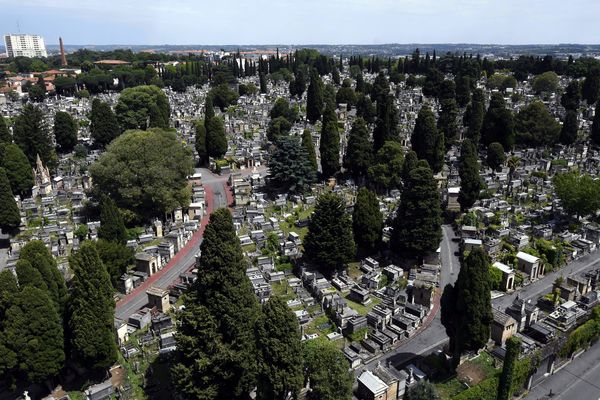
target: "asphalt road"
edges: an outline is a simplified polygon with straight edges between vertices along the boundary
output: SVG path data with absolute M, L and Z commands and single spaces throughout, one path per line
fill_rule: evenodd
M 560 276 L 566 277 L 573 274 L 594 269 L 600 267 L 600 253 L 596 251 L 573 262 L 559 270 L 547 274 L 541 279 L 527 286 L 520 289 L 514 293 L 497 298 L 492 301 L 493 307 L 504 311 L 513 301 L 517 295 L 522 299 L 531 299 L 535 302 L 539 296 L 549 292 L 556 278 Z
M 568 365 L 560 370 L 530 391 L 524 399 L 528 400 L 556 399 L 573 400 L 595 400 L 600 399 L 600 344 L 597 343 L 591 348 L 585 352 Z

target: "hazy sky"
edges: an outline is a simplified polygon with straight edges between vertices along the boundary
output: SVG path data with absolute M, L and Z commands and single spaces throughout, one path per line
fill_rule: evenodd
M 22 33 L 43 34 L 48 44 L 56 44 L 60 35 L 67 44 L 332 44 L 431 43 L 484 43 L 507 44 L 583 43 L 590 44 L 600 43 L 600 0 L 296 0 L 30 0 L 0 0 L 0 33 L 17 32 L 17 20 Z

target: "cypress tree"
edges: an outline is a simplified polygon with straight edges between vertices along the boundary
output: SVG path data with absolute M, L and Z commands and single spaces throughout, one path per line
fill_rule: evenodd
M 376 194 L 366 188 L 360 188 L 358 192 L 357 197 L 352 216 L 354 237 L 355 242 L 358 248 L 366 254 L 374 252 L 381 241 L 383 225 L 383 216 L 380 211 L 379 206 L 379 201 Z
M 349 373 L 349 364 L 342 352 L 332 342 L 316 340 L 304 341 L 304 365 L 307 377 L 310 381 L 311 387 L 311 391 L 308 398 L 311 400 L 346 400 L 352 398 L 352 387 L 354 380 L 352 373 Z
M 3 233 L 13 233 L 18 230 L 21 222 L 20 212 L 12 193 L 9 181 L 6 175 L 4 168 L 0 168 L 0 228 Z
M 21 250 L 19 259 L 26 260 L 36 269 L 40 272 L 48 288 L 50 298 L 57 307 L 60 316 L 62 315 L 67 295 L 67 291 L 64 279 L 57 267 L 56 261 L 44 244 L 44 243 L 38 240 L 31 240 Z
M 8 340 L 6 332 L 6 323 L 7 321 L 6 314 L 8 310 L 14 303 L 14 297 L 19 291 L 16 279 L 13 273 L 8 269 L 3 269 L 0 273 L 0 354 L 3 354 L 0 358 L 0 374 L 7 382 L 11 382 L 14 374 L 14 370 L 17 365 L 17 355 L 12 345 Z
M 294 399 L 298 394 L 304 381 L 301 336 L 297 318 L 280 297 L 275 296 L 270 298 L 268 302 L 262 307 L 263 312 L 257 322 L 257 335 L 259 355 L 259 371 L 257 386 L 257 399 L 286 399 L 290 393 Z
M 202 166 L 206 165 L 208 160 L 208 155 L 206 143 L 206 129 L 204 121 L 196 121 L 194 125 L 195 125 L 195 149 L 198 155 L 199 159 L 199 165 Z
M 412 150 L 414 150 L 419 159 L 423 159 L 427 161 L 434 172 L 436 173 L 441 171 L 444 161 L 444 138 L 443 133 L 437 130 L 436 125 L 435 118 L 431 110 L 428 106 L 422 106 L 419 112 L 411 139 Z
M 600 101 L 596 106 L 595 113 L 593 121 L 591 128 L 591 138 L 593 143 L 597 145 L 600 145 Z
M 488 166 L 494 171 L 497 171 L 506 161 L 506 155 L 503 147 L 499 142 L 495 142 L 488 145 L 487 156 L 486 161 Z
M 4 168 L 12 190 L 15 195 L 17 194 L 24 197 L 30 194 L 33 186 L 34 186 L 34 178 L 32 169 L 26 156 L 23 152 L 20 147 L 13 143 L 0 143 L 0 167 Z
M 302 137 L 302 145 L 305 149 L 307 153 L 310 162 L 316 174 L 318 170 L 318 166 L 316 154 L 311 132 L 309 129 L 304 129 Z
M 31 165 L 35 164 L 38 155 L 45 164 L 51 163 L 55 160 L 55 156 L 50 135 L 47 124 L 45 122 L 43 113 L 40 108 L 27 104 L 23 108 L 19 116 L 15 120 L 13 131 L 13 137 L 14 141 L 22 150 L 27 157 Z
M 74 273 L 68 305 L 68 322 L 70 343 L 73 357 L 80 366 L 100 370 L 110 367 L 117 360 L 117 350 L 114 338 L 114 302 L 112 296 L 112 288 L 109 275 L 100 259 L 93 243 L 86 240 L 77 253 L 70 256 L 69 263 Z
M 208 156 L 218 159 L 222 158 L 225 154 L 228 148 L 227 139 L 225 134 L 224 121 L 220 117 L 214 116 L 205 122 L 206 134 L 206 147 Z
M 369 185 L 377 188 L 380 190 L 388 191 L 401 186 L 401 180 L 403 161 L 404 158 L 402 145 L 398 142 L 394 141 L 386 141 L 374 158 L 378 161 L 370 167 L 368 171 L 369 179 Z
M 267 82 L 265 74 L 261 72 L 259 75 L 260 93 L 265 94 L 267 93 Z
M 515 138 L 515 125 L 514 118 L 511 111 L 507 109 L 504 99 L 500 93 L 493 93 L 488 109 L 485 115 L 481 131 L 482 135 L 481 139 L 482 143 L 486 146 L 493 142 L 500 142 L 506 150 L 513 147 Z
M 309 223 L 308 232 L 304 241 L 304 256 L 317 267 L 321 268 L 323 272 L 329 274 L 351 261 L 355 254 L 355 245 L 352 232 L 352 223 L 350 215 L 346 213 L 344 203 L 340 197 L 332 193 L 326 193 L 318 197 L 315 210 Z
M 210 94 L 206 97 L 205 102 L 205 110 L 204 120 L 206 124 L 211 118 L 213 118 L 215 115 L 213 102 L 213 98 Z
M 200 249 L 202 253 L 198 263 L 199 275 L 191 290 L 184 299 L 185 310 L 179 317 L 176 358 L 172 371 L 173 380 L 180 393 L 187 397 L 196 399 L 217 398 L 229 399 L 244 398 L 255 387 L 257 370 L 256 356 L 257 352 L 254 331 L 259 312 L 259 307 L 250 282 L 245 273 L 246 265 L 229 210 L 219 209 L 211 214 Z
M 577 136 L 579 124 L 577 115 L 577 111 L 569 108 L 566 112 L 565 120 L 564 120 L 560 135 L 560 142 L 565 145 L 571 145 L 577 140 Z
M 48 288 L 40 272 L 32 266 L 30 262 L 23 259 L 17 261 L 15 269 L 18 277 L 19 287 L 22 288 L 29 286 L 41 289 L 47 292 Z
M 398 112 L 394 102 L 394 97 L 389 94 L 381 94 L 377 100 L 377 114 L 376 125 L 373 134 L 373 142 L 374 151 L 378 151 L 386 141 L 397 141 L 399 138 L 399 131 L 398 127 L 399 121 Z
M 3 143 L 12 143 L 12 137 L 10 133 L 5 120 L 3 116 L 0 116 L 0 144 Z
M 437 124 L 437 129 L 443 133 L 444 137 L 445 148 L 448 149 L 455 143 L 458 138 L 459 133 L 458 118 L 459 110 L 455 99 L 452 98 L 448 99 L 441 100 L 441 110 Z
M 471 96 L 471 88 L 470 77 L 466 75 L 460 75 L 456 77 L 456 101 L 459 107 L 463 108 L 469 103 Z
M 461 187 L 458 198 L 458 201 L 463 212 L 472 206 L 478 198 L 482 185 L 481 179 L 479 173 L 478 157 L 475 147 L 469 139 L 465 139 L 462 143 L 461 150 L 461 154 L 459 160 L 459 173 L 461 180 Z
M 48 379 L 56 377 L 64 365 L 65 359 L 63 330 L 59 312 L 47 292 L 42 289 L 30 286 L 26 286 L 13 297 L 13 305 L 7 310 L 4 325 L 4 333 L 6 341 L 16 358 L 16 364 L 19 373 L 24 375 L 30 383 L 37 383 L 41 384 Z
M 101 208 L 100 217 L 101 225 L 98 231 L 98 238 L 125 245 L 127 238 L 127 234 L 123 218 L 121 213 L 112 199 L 107 196 L 102 196 L 100 207 Z
M 334 104 L 328 101 L 323 117 L 323 125 L 321 134 L 320 147 L 321 165 L 323 177 L 327 178 L 335 176 L 340 171 L 340 158 L 339 154 L 340 150 L 340 138 L 338 128 L 337 117 L 334 110 Z
M 581 90 L 582 97 L 586 100 L 588 105 L 591 105 L 595 103 L 600 95 L 600 69 L 597 67 L 592 67 L 588 72 L 582 85 Z
M 104 148 L 113 140 L 120 135 L 121 132 L 117 118 L 110 105 L 95 98 L 92 103 L 92 108 L 90 116 L 90 133 L 96 147 L 100 148 Z
M 323 83 L 319 75 L 316 70 L 311 70 L 310 83 L 307 90 L 307 107 L 306 112 L 308 121 L 312 124 L 316 123 L 320 119 L 323 106 L 324 99 L 323 94 Z
M 512 336 L 506 342 L 506 350 L 503 367 L 498 386 L 497 400 L 508 400 L 513 398 L 513 390 L 515 370 L 515 365 L 518 360 L 521 348 L 521 342 L 519 338 Z
M 77 143 L 77 123 L 68 112 L 57 111 L 55 115 L 54 122 L 54 134 L 58 149 L 62 153 L 66 153 L 71 152 Z
M 581 99 L 581 86 L 578 80 L 574 80 L 568 84 L 565 91 L 561 97 L 561 105 L 567 110 L 577 110 L 579 107 Z
M 358 117 L 354 122 L 348 138 L 348 143 L 344 159 L 344 166 L 358 183 L 359 182 L 366 177 L 369 167 L 374 163 L 374 157 L 373 146 L 369 138 L 369 132 L 366 123 L 362 118 Z
M 416 165 L 408 174 L 408 178 L 404 183 L 404 187 L 393 224 L 393 231 L 391 241 L 391 248 L 398 253 L 421 258 L 428 252 L 434 251 L 438 248 L 442 235 L 441 229 L 442 219 L 440 194 L 431 169 L 424 165 Z
M 485 108 L 484 95 L 482 89 L 477 89 L 473 91 L 472 100 L 465 113 L 465 125 L 467 128 L 466 137 L 470 139 L 477 147 L 479 143 L 481 135 L 481 130 L 485 113 Z

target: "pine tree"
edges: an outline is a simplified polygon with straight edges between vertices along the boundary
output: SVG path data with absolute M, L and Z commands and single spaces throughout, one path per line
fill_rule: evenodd
M 214 158 L 219 159 L 224 156 L 228 148 L 227 139 L 225 134 L 224 121 L 220 117 L 214 116 L 205 122 L 206 134 L 206 145 L 208 156 Z
M 306 151 L 310 162 L 316 174 L 318 170 L 318 166 L 316 154 L 311 132 L 309 129 L 304 129 L 302 136 L 302 144 Z
M 457 104 L 455 99 L 451 98 L 449 99 L 445 99 L 441 101 L 441 110 L 437 124 L 437 129 L 443 133 L 445 146 L 447 150 L 455 143 L 459 135 L 458 116 L 459 112 Z
M 485 113 L 485 107 L 483 91 L 480 89 L 473 90 L 472 100 L 465 113 L 465 125 L 467 128 L 466 137 L 470 139 L 475 145 L 477 148 L 481 137 L 481 130 Z
M 12 143 L 12 136 L 10 133 L 5 121 L 4 117 L 0 116 L 0 144 L 5 143 Z
M 30 194 L 34 183 L 33 171 L 26 156 L 23 152 L 20 147 L 13 143 L 0 143 L 0 167 L 4 168 L 12 190 L 15 195 L 19 194 L 22 198 Z
M 59 152 L 63 153 L 67 153 L 71 152 L 77 143 L 77 123 L 70 114 L 66 112 L 59 111 L 55 113 L 54 124 L 54 134 Z
M 368 169 L 369 185 L 377 188 L 377 190 L 386 192 L 392 189 L 400 188 L 401 184 L 401 178 L 403 162 L 403 147 L 399 142 L 393 141 L 387 141 L 377 153 L 375 157 L 376 162 Z
M 400 254 L 421 258 L 427 253 L 437 250 L 442 237 L 441 229 L 442 219 L 440 194 L 431 169 L 427 166 L 417 166 L 409 172 L 409 179 L 405 182 L 393 224 L 393 232 L 391 240 L 391 249 Z
M 566 112 L 565 120 L 564 120 L 560 135 L 560 142 L 565 145 L 572 145 L 577 139 L 579 124 L 576 110 L 568 109 Z
M 306 112 L 308 121 L 312 124 L 316 123 L 320 119 L 323 107 L 324 98 L 323 95 L 323 83 L 321 78 L 315 70 L 311 71 L 310 83 L 307 90 L 307 105 Z
M 16 364 L 19 373 L 25 376 L 29 382 L 43 384 L 46 380 L 57 376 L 64 365 L 65 361 L 63 331 L 60 314 L 46 291 L 35 287 L 27 286 L 14 296 L 13 305 L 7 310 L 4 324 L 4 334 L 6 342 L 16 357 Z
M 0 168 L 0 228 L 3 233 L 13 233 L 18 230 L 21 220 L 20 213 L 16 202 L 11 190 L 10 184 L 5 172 L 4 168 Z
M 415 152 L 411 150 L 406 154 L 402 167 L 402 173 L 401 178 L 405 187 L 409 182 L 410 178 L 410 173 L 417 165 L 419 160 Z
M 196 121 L 194 125 L 195 125 L 195 149 L 198 155 L 199 159 L 199 165 L 204 166 L 207 164 L 208 160 L 207 144 L 206 143 L 207 138 L 206 129 L 204 121 Z
M 15 268 L 18 278 L 19 286 L 21 289 L 28 286 L 34 287 L 42 290 L 46 292 L 49 290 L 40 272 L 32 266 L 30 262 L 23 259 L 17 261 Z
M 323 116 L 323 125 L 321 134 L 320 147 L 321 166 L 323 177 L 327 178 L 335 176 L 340 171 L 340 138 L 338 130 L 338 125 L 333 103 L 328 103 Z
M 286 399 L 290 393 L 295 399 L 303 383 L 303 368 L 302 348 L 300 331 L 297 319 L 294 314 L 280 297 L 275 296 L 270 298 L 268 302 L 262 307 L 263 311 L 257 323 L 257 336 L 259 355 L 259 371 L 257 386 L 257 399 Z
M 354 122 L 348 138 L 348 143 L 344 159 L 344 166 L 358 183 L 359 182 L 366 177 L 369 167 L 373 164 L 374 160 L 373 146 L 369 138 L 369 132 L 365 120 L 359 117 Z
M 515 374 L 515 365 L 518 360 L 521 348 L 521 342 L 519 338 L 513 336 L 506 340 L 506 350 L 503 367 L 498 386 L 497 400 L 508 400 L 513 398 L 513 389 Z
M 187 398 L 204 399 L 222 398 L 227 399 L 244 398 L 255 386 L 257 369 L 254 330 L 259 313 L 259 307 L 250 282 L 245 273 L 246 265 L 230 212 L 226 209 L 219 209 L 211 214 L 210 221 L 205 230 L 198 267 L 199 271 L 198 278 L 189 294 L 184 299 L 185 310 L 179 317 L 176 358 L 172 371 L 175 385 L 181 394 Z
M 101 370 L 108 368 L 116 361 L 118 355 L 114 337 L 114 304 L 109 274 L 100 259 L 93 243 L 85 241 L 77 253 L 70 256 L 69 263 L 74 273 L 68 305 L 68 322 L 70 343 L 73 357 L 80 366 L 92 369 Z
M 103 196 L 101 200 L 100 209 L 100 218 L 101 224 L 98 230 L 98 238 L 125 245 L 127 239 L 127 234 L 123 218 L 121 213 L 112 199 L 107 196 Z
M 500 93 L 493 93 L 490 104 L 483 120 L 481 142 L 486 146 L 493 142 L 500 142 L 506 150 L 513 147 L 515 139 L 515 125 L 514 118 L 511 111 L 507 109 L 504 99 Z
M 15 120 L 13 131 L 13 137 L 14 141 L 22 150 L 27 157 L 31 165 L 35 164 L 38 155 L 45 164 L 50 164 L 55 161 L 56 156 L 54 152 L 48 127 L 45 122 L 43 113 L 40 108 L 27 104 L 23 108 L 19 116 Z
M 365 188 L 360 188 L 358 192 L 357 197 L 352 216 L 354 237 L 355 242 L 358 248 L 366 254 L 369 254 L 375 251 L 381 240 L 383 227 L 383 216 L 379 208 L 379 201 L 375 193 Z
M 600 145 L 600 101 L 596 106 L 595 113 L 593 121 L 591 128 L 591 138 L 593 143 L 597 145 Z
M 378 151 L 386 141 L 395 141 L 399 140 L 399 130 L 398 126 L 399 122 L 398 112 L 394 102 L 394 97 L 389 94 L 381 94 L 377 100 L 377 114 L 376 125 L 373 134 L 373 146 L 375 151 Z
M 316 340 L 304 341 L 304 366 L 307 377 L 310 381 L 311 389 L 309 393 L 308 399 L 313 400 L 349 400 L 352 396 L 352 387 L 354 380 L 353 374 L 349 372 L 349 364 L 342 352 L 332 342 Z
M 121 131 L 119 125 L 116 115 L 108 104 L 97 99 L 94 99 L 92 103 L 92 109 L 90 115 L 90 133 L 96 147 L 103 148 L 120 135 Z
M 313 168 L 308 154 L 302 144 L 298 141 L 296 137 L 285 137 L 280 139 L 276 143 L 276 149 L 271 156 L 269 164 L 269 174 L 270 182 L 286 192 L 297 193 L 305 193 L 310 189 L 310 185 L 316 181 L 316 172 Z
M 444 138 L 443 133 L 437 130 L 436 125 L 435 118 L 431 110 L 428 106 L 422 106 L 419 112 L 411 139 L 412 150 L 415 151 L 419 159 L 423 159 L 427 161 L 432 169 L 435 173 L 440 172 L 443 166 L 445 149 L 444 148 Z
M 304 255 L 311 263 L 319 268 L 325 273 L 329 274 L 351 261 L 355 254 L 355 245 L 353 237 L 351 216 L 346 213 L 344 203 L 340 197 L 332 193 L 327 193 L 318 197 L 316 207 L 309 224 L 308 232 L 304 241 Z
M 28 261 L 34 268 L 40 272 L 48 288 L 50 298 L 55 304 L 60 315 L 62 315 L 67 295 L 67 291 L 64 279 L 57 267 L 56 261 L 44 243 L 38 240 L 31 240 L 21 250 L 20 255 L 20 259 Z
M 476 149 L 472 142 L 468 139 L 464 139 L 462 143 L 458 169 L 461 180 L 461 188 L 458 197 L 458 201 L 461 206 L 462 211 L 464 211 L 471 207 L 479 197 L 479 193 L 482 187 L 482 182 L 479 173 L 478 157 Z

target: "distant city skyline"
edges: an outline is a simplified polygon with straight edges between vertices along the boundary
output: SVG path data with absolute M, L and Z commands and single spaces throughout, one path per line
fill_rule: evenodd
M 18 33 L 38 34 L 44 37 L 48 46 L 58 44 L 58 37 L 62 36 L 66 44 L 89 45 L 117 44 L 132 45 L 158 45 L 162 44 L 183 45 L 204 44 L 209 45 L 320 44 L 452 43 L 505 44 L 553 44 L 557 43 L 596 44 L 600 42 L 600 27 L 595 20 L 600 13 L 600 2 L 589 0 L 558 1 L 554 0 L 307 0 L 300 1 L 282 0 L 277 1 L 257 0 L 250 2 L 223 0 L 216 2 L 185 0 L 161 0 L 148 2 L 141 0 L 22 0 L 16 1 L 0 0 L 3 17 L 1 34 Z

